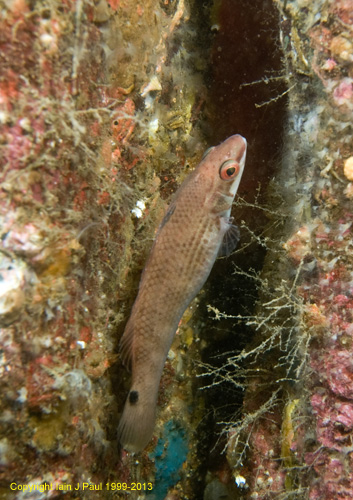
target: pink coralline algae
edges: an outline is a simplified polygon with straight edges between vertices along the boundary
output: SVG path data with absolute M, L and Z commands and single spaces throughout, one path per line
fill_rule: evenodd
M 350 267 L 339 263 L 341 259 L 333 258 L 333 252 L 344 256 L 351 237 L 351 223 L 349 219 L 342 218 L 336 226 L 332 224 L 332 230 L 325 233 L 325 239 L 319 232 L 313 232 L 320 258 L 318 265 L 317 287 L 313 288 L 308 285 L 304 294 L 312 303 L 321 305 L 314 314 L 308 315 L 306 324 L 311 329 L 312 343 L 308 362 L 310 377 L 306 385 L 311 394 L 310 401 L 311 410 L 314 417 L 317 443 L 315 452 L 305 453 L 305 460 L 323 479 L 320 485 L 311 487 L 309 499 L 322 499 L 348 498 L 353 487 L 353 475 L 349 465 L 353 450 L 352 436 L 353 424 L 353 366 L 351 352 L 353 341 L 353 293 Z M 323 257 L 326 255 L 330 257 L 327 263 Z
M 103 192 L 110 187 L 103 176 L 98 176 L 100 138 L 89 132 L 104 121 L 101 115 L 109 117 L 110 111 L 91 81 L 103 74 L 102 60 L 97 54 L 101 37 L 100 29 L 88 20 L 91 8 L 79 2 L 65 2 L 31 10 L 25 0 L 5 3 L 0 24 L 0 38 L 2 73 L 0 79 L 1 162 L 3 167 L 0 173 L 0 326 L 1 360 L 0 365 L 2 398 L 1 407 L 1 424 L 7 440 L 1 444 L 1 486 L 10 494 L 9 484 L 14 481 L 39 485 L 46 481 L 56 484 L 79 481 L 90 476 L 97 482 L 106 480 L 105 472 L 96 472 L 97 454 L 108 448 L 103 428 L 108 422 L 101 412 L 106 400 L 104 393 L 97 389 L 92 381 L 102 377 L 115 358 L 108 350 L 108 337 L 104 338 L 99 328 L 93 327 L 96 321 L 105 328 L 109 307 L 101 313 L 91 289 L 101 286 L 98 278 L 87 279 L 88 275 L 81 266 L 87 251 L 80 240 L 81 230 L 91 222 L 92 211 L 100 210 Z M 107 469 L 114 469 L 117 461 L 106 458 Z M 79 38 L 79 45 L 72 47 L 71 33 Z M 84 464 L 80 470 L 71 467 L 74 462 Z M 51 492 L 47 498 L 58 498 L 58 492 Z M 84 32 L 82 40 L 78 31 L 81 27 Z M 86 54 L 84 65 L 80 49 Z M 73 98 L 75 88 L 80 97 Z
M 273 347 L 273 358 L 265 351 L 266 367 L 257 360 L 259 369 L 269 378 L 277 389 L 282 388 L 282 406 L 273 405 L 272 414 L 258 415 L 247 436 L 248 459 L 239 471 L 251 485 L 244 498 L 259 499 L 292 498 L 316 500 L 347 500 L 353 497 L 353 359 L 353 278 L 352 255 L 352 151 L 351 129 L 353 105 L 353 45 L 352 40 L 353 0 L 339 0 L 330 2 L 277 2 L 282 15 L 284 48 L 288 66 L 291 70 L 288 109 L 290 117 L 288 155 L 283 161 L 283 178 L 294 203 L 288 211 L 289 223 L 281 243 L 285 254 L 282 261 L 277 248 L 268 261 L 264 296 L 278 266 L 284 271 L 278 290 L 283 294 L 284 282 L 291 292 L 282 296 L 284 305 L 275 298 L 270 299 L 270 330 L 281 328 L 281 345 L 277 352 Z M 261 397 L 249 382 L 244 403 L 261 409 Z M 273 430 L 272 444 L 276 439 L 282 444 L 271 464 L 269 430 Z M 272 489 L 263 479 L 263 462 L 273 481 Z M 269 336 L 265 327 L 259 341 L 267 350 Z M 273 380 L 268 374 L 268 359 L 275 374 Z M 278 302 L 283 309 L 278 308 L 278 319 L 274 319 Z M 247 418 L 256 414 L 252 406 Z M 257 485 L 253 477 L 261 477 Z M 265 325 L 266 315 L 260 325 Z
M 153 237 L 153 231 L 165 207 L 177 174 L 185 162 L 185 145 L 189 141 L 195 154 L 187 166 L 199 160 L 202 146 L 194 147 L 198 133 L 192 133 L 191 114 L 195 90 L 188 79 L 186 91 L 170 85 L 172 49 L 168 59 L 167 85 L 161 73 L 158 77 L 164 90 L 163 100 L 148 94 L 149 112 L 142 116 L 143 91 L 154 72 L 166 62 L 171 38 L 186 15 L 185 2 L 166 4 L 147 1 L 142 6 L 131 0 L 90 2 L 75 1 L 31 3 L 24 0 L 10 0 L 3 6 L 0 27 L 1 74 L 0 79 L 0 136 L 2 169 L 0 173 L 0 331 L 1 413 L 7 443 L 1 442 L 1 480 L 7 493 L 15 472 L 17 482 L 41 485 L 47 480 L 54 485 L 74 484 L 86 481 L 103 485 L 109 480 L 131 482 L 133 478 L 153 479 L 154 469 L 146 451 L 137 461 L 131 456 L 121 457 L 116 439 L 120 400 L 125 398 L 124 378 L 119 375 L 117 345 L 146 249 Z M 162 176 L 167 185 L 162 196 L 159 191 Z M 169 131 L 166 125 L 172 116 L 175 120 Z M 102 498 L 100 493 L 90 492 L 93 498 Z M 132 210 L 141 206 L 139 218 Z M 172 384 L 164 377 L 163 388 Z M 187 421 L 188 413 L 185 403 L 183 413 Z M 60 495 L 50 491 L 48 498 Z
M 337 105 L 350 104 L 353 110 L 353 99 L 352 101 L 353 93 L 353 79 L 349 78 L 345 78 L 340 82 L 338 86 L 335 87 L 333 94 L 334 99 Z
M 253 456 L 253 463 L 257 471 L 256 477 L 253 477 L 249 482 L 253 492 L 259 491 L 262 495 L 267 493 L 271 495 L 284 490 L 285 474 L 278 463 L 273 458 L 281 455 L 280 448 L 280 429 L 276 420 L 280 414 L 275 415 L 273 411 L 268 414 L 264 415 L 264 419 L 268 418 L 272 421 L 269 427 L 264 420 L 262 424 L 257 425 L 254 430 L 248 429 L 251 433 L 249 443 L 256 451 L 256 455 Z
M 311 399 L 311 404 L 317 423 L 316 432 L 317 430 L 317 437 L 322 446 L 346 453 L 353 451 L 353 446 L 351 433 L 353 429 L 353 403 L 339 402 L 331 394 L 314 394 Z

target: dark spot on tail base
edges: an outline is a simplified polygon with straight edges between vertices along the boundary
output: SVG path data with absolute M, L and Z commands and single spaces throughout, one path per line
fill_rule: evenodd
M 136 404 L 139 398 L 139 393 L 136 391 L 130 391 L 129 396 L 129 400 L 130 404 Z

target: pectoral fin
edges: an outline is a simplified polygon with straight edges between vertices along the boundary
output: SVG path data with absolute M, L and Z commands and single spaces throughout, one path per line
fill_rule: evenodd
M 221 246 L 218 253 L 218 257 L 220 257 L 229 256 L 233 251 L 236 247 L 240 239 L 240 233 L 238 227 L 234 225 L 230 224 L 229 227 L 225 233 L 223 239 Z

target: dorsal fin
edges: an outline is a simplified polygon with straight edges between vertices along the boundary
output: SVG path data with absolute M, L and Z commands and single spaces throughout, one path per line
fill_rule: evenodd
M 134 335 L 133 334 L 134 330 L 133 326 L 133 322 L 130 317 L 130 319 L 127 324 L 123 335 L 120 342 L 120 348 L 121 358 L 124 365 L 131 371 L 132 360 L 133 348 L 132 350 L 133 344 L 133 339 Z

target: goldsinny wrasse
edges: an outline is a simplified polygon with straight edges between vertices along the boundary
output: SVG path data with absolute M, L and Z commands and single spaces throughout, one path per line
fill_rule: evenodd
M 177 191 L 161 223 L 142 275 L 137 296 L 121 342 L 122 360 L 132 368 L 132 382 L 118 429 L 118 435 L 121 445 L 129 451 L 136 452 L 143 450 L 151 438 L 154 430 L 156 406 L 159 384 L 165 361 L 180 320 L 185 310 L 204 284 L 209 275 L 217 256 L 229 254 L 236 246 L 239 240 L 239 232 L 236 226 L 232 225 L 230 216 L 232 204 L 239 185 L 244 168 L 247 144 L 245 139 L 239 135 L 233 135 L 216 147 L 208 149 L 196 169 L 190 174 Z

